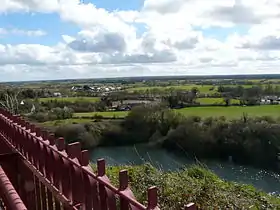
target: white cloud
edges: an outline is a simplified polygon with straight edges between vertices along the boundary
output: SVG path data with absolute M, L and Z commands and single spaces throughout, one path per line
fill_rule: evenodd
M 38 78 L 57 78 L 68 77 L 72 74 L 76 77 L 94 77 L 146 75 L 211 74 L 270 73 L 275 73 L 280 66 L 279 62 L 280 56 L 280 4 L 279 0 L 169 0 L 145 0 L 142 8 L 137 11 L 114 11 L 110 12 L 102 8 L 98 8 L 93 4 L 85 4 L 77 0 L 5 0 L 0 6 L 0 13 L 23 12 L 34 12 L 57 13 L 63 21 L 74 23 L 82 29 L 78 34 L 69 36 L 65 33 L 62 37 L 63 43 L 58 43 L 54 46 L 24 44 L 18 45 L 0 45 L 0 78 Z M 17 34 L 31 36 L 43 36 L 45 31 L 27 31 L 16 29 L 9 30 L 0 28 L 0 36 L 6 34 Z M 216 31 L 214 27 L 219 27 L 226 32 Z M 219 33 L 227 33 L 223 39 Z M 243 33 L 238 32 L 242 25 Z M 230 34 L 231 30 L 236 32 Z M 143 28 L 138 28 L 139 24 Z M 207 28 L 207 33 L 203 30 Z
M 31 36 L 37 37 L 35 36 L 39 37 L 40 36 L 45 36 L 46 34 L 46 32 L 42 30 L 29 30 L 15 29 L 17 28 L 10 29 L 0 28 L 0 35 L 15 35 L 28 36 L 32 37 Z
M 18 11 L 31 12 L 35 11 L 42 12 L 51 12 L 56 11 L 59 5 L 59 0 L 3 0 L 5 1 L 1 1 L 0 8 L 0 13 L 3 12 L 3 13 L 10 12 L 20 12 Z

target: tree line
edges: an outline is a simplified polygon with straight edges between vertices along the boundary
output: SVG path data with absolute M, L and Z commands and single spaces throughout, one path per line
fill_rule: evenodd
M 233 162 L 255 166 L 275 170 L 280 170 L 279 160 L 280 156 L 280 119 L 273 119 L 269 117 L 264 117 L 248 118 L 245 113 L 242 118 L 234 120 L 228 120 L 223 117 L 218 118 L 212 117 L 204 119 L 196 116 L 186 117 L 171 111 L 164 106 L 159 106 L 146 105 L 139 107 L 135 107 L 124 121 L 101 121 L 89 123 L 61 126 L 54 129 L 57 136 L 65 136 L 67 141 L 72 141 L 79 140 L 85 148 L 96 146 L 111 146 L 132 145 L 142 143 L 148 144 L 165 148 L 169 150 L 179 151 L 191 158 L 196 158 L 200 159 L 209 158 L 224 160 L 232 159 Z

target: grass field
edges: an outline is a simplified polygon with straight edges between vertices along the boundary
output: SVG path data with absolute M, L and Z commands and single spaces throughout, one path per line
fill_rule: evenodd
M 69 124 L 80 123 L 85 123 L 93 121 L 93 119 L 65 119 L 63 120 L 59 120 L 49 121 L 42 123 L 40 123 L 40 125 L 45 126 L 57 126 Z
M 166 89 L 183 90 L 190 90 L 195 87 L 198 88 L 201 93 L 215 93 L 217 88 L 216 88 L 213 90 L 208 90 L 210 89 L 214 86 L 212 85 L 181 85 L 179 86 L 173 86 L 159 87 L 161 86 L 156 87 L 152 86 L 153 87 L 143 87 L 129 88 L 128 90 L 129 92 L 138 91 L 144 91 L 148 89 L 150 90 L 153 89 Z
M 218 107 L 194 107 L 175 110 L 177 112 L 182 114 L 186 116 L 190 116 L 211 117 L 217 117 L 224 116 L 229 119 L 240 118 L 243 114 L 244 113 L 248 114 L 249 118 L 251 115 L 252 117 L 259 116 L 265 116 L 276 117 L 274 118 L 280 117 L 280 105 L 265 105 L 261 106 L 250 106 L 244 107 L 240 106 Z
M 166 89 L 183 90 L 191 90 L 192 88 L 196 88 L 201 92 L 199 93 L 209 94 L 217 92 L 218 86 L 219 85 L 213 86 L 215 85 L 195 85 L 189 84 L 191 85 L 187 85 L 169 86 L 163 87 L 157 86 L 159 87 L 154 86 L 148 87 L 147 86 L 143 87 L 129 88 L 128 90 L 129 92 L 138 91 L 144 91 L 148 89 L 150 90 L 153 89 L 159 89 L 163 90 Z M 252 87 L 252 85 L 243 85 L 244 88 L 248 88 Z M 223 85 L 226 86 L 236 86 L 234 85 Z
M 252 117 L 257 116 L 269 116 L 275 118 L 276 118 L 280 117 L 280 105 L 265 105 L 261 106 L 250 106 L 244 107 L 240 106 L 218 107 L 192 107 L 174 110 L 174 111 L 182 114 L 186 116 L 199 116 L 204 118 L 209 117 L 219 117 L 224 116 L 229 119 L 234 119 L 239 118 L 244 115 L 242 114 L 244 113 L 248 114 L 249 118 L 251 115 Z M 126 117 L 129 112 L 125 111 L 127 112 L 101 112 L 79 113 L 75 113 L 74 116 L 77 117 L 90 117 L 96 115 L 101 115 L 105 117 Z
M 56 97 L 50 97 L 48 98 L 40 98 L 39 101 L 42 102 L 46 102 L 52 100 L 65 101 L 70 102 L 83 101 L 92 102 L 96 102 L 100 100 L 100 98 L 98 97 L 60 97 L 62 98 Z
M 213 93 L 212 94 L 217 92 L 218 85 L 195 85 L 189 84 L 191 85 L 187 85 L 169 86 L 164 87 L 158 86 L 153 86 L 149 87 L 147 86 L 131 88 L 128 89 L 129 92 L 140 91 L 144 91 L 148 89 L 150 90 L 155 89 L 165 90 L 166 89 L 183 90 L 190 90 L 195 87 L 196 89 L 197 87 L 200 92 L 200 93 L 209 94 Z M 250 88 L 255 85 L 241 85 L 245 88 Z M 271 86 L 279 86 L 280 88 L 280 85 L 278 84 L 274 84 Z M 237 85 L 222 85 L 225 86 L 230 86 L 232 87 Z M 261 86 L 265 86 L 268 84 L 264 84 Z M 209 89 L 213 88 L 214 86 L 214 89 L 212 90 Z
M 103 116 L 105 117 L 109 117 L 122 118 L 126 116 L 130 112 L 126 111 L 114 111 L 110 112 L 97 112 L 81 113 L 74 113 L 74 117 L 91 117 L 97 115 Z
M 201 104 L 225 104 L 224 99 L 222 98 L 198 98 L 195 100 Z M 231 102 L 233 104 L 239 104 L 239 100 L 235 99 L 232 99 Z

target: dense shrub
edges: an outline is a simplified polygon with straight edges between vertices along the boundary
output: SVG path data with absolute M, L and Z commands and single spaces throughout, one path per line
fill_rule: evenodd
M 50 110 L 51 111 L 39 112 L 35 112 L 27 116 L 32 120 L 34 120 L 38 122 L 43 122 L 57 120 L 69 119 L 73 117 L 73 113 L 74 113 L 72 109 L 67 107 L 61 108 L 57 107 Z
M 159 190 L 159 208 L 165 210 L 177 210 L 182 208 L 184 204 L 192 202 L 196 203 L 201 209 L 279 209 L 280 205 L 280 199 L 276 197 L 265 194 L 248 185 L 244 185 L 223 181 L 214 174 L 203 167 L 194 166 L 178 172 L 162 172 L 156 169 L 149 164 L 138 166 L 106 167 L 106 174 L 115 185 L 118 186 L 118 174 L 121 169 L 126 168 L 128 169 L 130 185 L 137 199 L 141 202 L 146 204 L 147 196 L 147 188 L 153 186 L 158 186 Z M 96 165 L 93 165 L 94 170 L 96 170 Z
M 139 107 L 131 112 L 125 120 L 124 125 L 124 131 L 131 136 L 135 135 L 133 139 L 136 143 L 154 141 L 160 141 L 161 145 L 166 148 L 180 150 L 188 154 L 193 157 L 200 158 L 209 158 L 228 159 L 230 155 L 235 163 L 249 164 L 260 167 L 272 169 L 276 170 L 280 170 L 279 158 L 280 150 L 280 125 L 279 121 L 268 117 L 248 118 L 245 114 L 241 119 L 235 120 L 227 120 L 224 118 L 211 118 L 202 119 L 196 116 L 190 117 L 184 117 L 164 108 L 156 106 L 146 106 L 144 107 Z

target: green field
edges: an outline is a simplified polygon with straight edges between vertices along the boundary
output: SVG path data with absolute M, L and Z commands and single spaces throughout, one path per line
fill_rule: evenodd
M 62 101 L 72 102 L 81 101 L 93 102 L 97 102 L 101 99 L 98 97 L 60 97 L 62 98 L 58 97 L 51 97 L 47 98 L 40 98 L 39 101 L 41 102 L 45 102 L 53 100 Z
M 80 118 L 82 119 L 68 119 L 60 120 L 48 121 L 41 123 L 40 124 L 40 125 L 45 126 L 57 126 L 69 124 L 81 123 L 85 123 L 93 121 L 93 119 L 84 119 Z
M 207 94 L 216 93 L 219 85 L 195 85 L 191 84 L 189 85 L 167 86 L 163 87 L 159 86 L 154 86 L 148 87 L 148 86 L 129 88 L 128 90 L 129 92 L 140 91 L 151 90 L 155 89 L 164 90 L 170 89 L 179 90 L 190 90 L 193 88 L 197 88 L 200 92 L 201 93 Z M 253 86 L 254 85 L 241 85 L 245 88 L 249 88 Z M 234 85 L 222 85 L 225 86 L 236 86 Z
M 250 106 L 244 107 L 240 106 L 218 107 L 193 107 L 181 109 L 176 110 L 176 112 L 180 113 L 186 116 L 190 116 L 211 117 L 217 117 L 224 116 L 229 119 L 238 118 L 240 118 L 243 114 L 244 113 L 248 114 L 249 118 L 251 116 L 255 117 L 256 116 L 265 116 L 276 117 L 274 118 L 280 117 L 280 105 L 265 105 L 261 106 Z
M 198 98 L 195 100 L 201 104 L 205 105 L 208 104 L 208 105 L 211 104 L 225 104 L 224 99 L 222 98 Z M 231 102 L 231 104 L 239 104 L 239 100 L 235 99 L 232 99 Z
M 110 112 L 96 112 L 80 113 L 74 113 L 74 117 L 92 117 L 96 115 L 99 115 L 105 117 L 109 117 L 122 118 L 128 115 L 129 112 L 127 111 L 114 111 Z
M 149 90 L 156 89 L 165 90 L 169 89 L 180 90 L 191 90 L 193 88 L 198 88 L 198 90 L 202 93 L 215 93 L 217 90 L 217 86 L 215 89 L 211 90 L 209 89 L 213 88 L 213 85 L 181 85 L 177 86 L 169 86 L 163 87 L 157 86 L 159 87 L 154 86 L 150 87 L 143 87 L 129 88 L 128 90 L 129 92 L 140 91 L 144 91 L 148 89 Z
M 268 116 L 273 117 L 275 118 L 280 117 L 280 105 L 264 105 L 260 106 L 248 106 L 246 107 L 238 106 L 220 107 L 222 106 L 216 107 L 192 107 L 174 110 L 175 112 L 180 113 L 186 116 L 199 116 L 204 118 L 205 117 L 219 117 L 224 116 L 229 119 L 239 118 L 244 115 L 242 114 L 244 113 L 248 114 L 249 118 L 251 115 L 252 117 L 257 116 Z M 121 118 L 126 116 L 130 112 L 125 111 L 123 112 L 100 112 L 80 113 L 76 113 L 75 112 L 74 117 L 90 117 L 96 115 L 101 115 L 105 117 L 112 117 Z
M 185 84 L 187 85 L 182 85 L 164 86 L 166 87 L 160 86 L 149 86 L 135 87 L 127 89 L 129 92 L 140 91 L 151 90 L 155 89 L 164 91 L 165 90 L 169 89 L 180 90 L 191 90 L 192 88 L 196 88 L 201 92 L 199 93 L 210 94 L 217 93 L 217 89 L 219 85 L 203 85 Z M 256 85 L 241 85 L 245 88 L 250 88 L 253 86 L 258 86 Z M 222 86 L 232 87 L 237 85 L 224 85 Z M 280 85 L 278 84 L 273 84 L 272 87 L 279 86 L 280 88 Z M 266 86 L 268 84 L 259 84 L 262 86 Z M 214 87 L 213 91 L 209 89 L 213 88 Z

